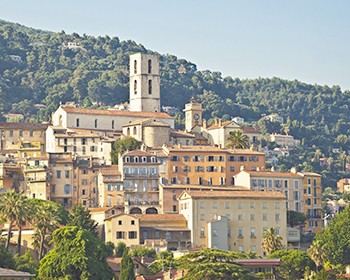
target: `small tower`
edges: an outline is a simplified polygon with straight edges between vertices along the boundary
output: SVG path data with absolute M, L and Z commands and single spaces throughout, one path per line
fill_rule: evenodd
M 130 111 L 156 112 L 160 112 L 160 86 L 159 63 L 159 54 L 150 54 L 138 53 L 136 54 L 130 55 Z
M 189 103 L 185 105 L 185 109 L 183 110 L 185 113 L 185 128 L 187 132 L 190 132 L 195 125 L 202 125 L 202 112 L 203 110 L 201 104 L 197 102 L 196 98 L 193 95 Z

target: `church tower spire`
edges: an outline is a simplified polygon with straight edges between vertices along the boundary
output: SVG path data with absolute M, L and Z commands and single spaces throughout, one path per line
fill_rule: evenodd
M 150 54 L 138 53 L 136 54 L 130 55 L 130 111 L 156 112 L 160 112 L 160 86 L 159 63 L 159 54 Z

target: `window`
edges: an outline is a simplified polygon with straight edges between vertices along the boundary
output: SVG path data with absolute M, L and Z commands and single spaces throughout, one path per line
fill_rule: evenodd
M 19 136 L 22 137 L 23 135 L 23 131 L 19 131 Z
M 288 188 L 288 181 L 286 179 L 284 182 L 284 187 L 287 188 Z
M 79 118 L 77 118 L 76 121 L 76 127 L 79 127 Z
M 203 166 L 195 166 L 195 172 L 203 172 Z
M 279 202 L 276 202 L 275 205 L 275 209 L 279 209 Z
M 204 209 L 204 202 L 200 202 L 200 208 L 203 209 Z
M 55 185 L 52 185 L 51 188 L 51 194 L 55 194 Z
M 239 252 L 243 252 L 243 246 L 241 244 L 239 247 L 238 245 L 238 250 Z
M 313 185 L 316 186 L 317 184 L 317 183 L 316 179 L 313 179 Z
M 300 191 L 294 191 L 293 194 L 293 199 L 296 200 L 300 200 Z
M 189 162 L 190 161 L 190 157 L 188 156 L 184 156 L 183 158 L 184 162 Z
M 58 175 L 55 177 L 60 178 L 61 178 L 61 171 L 57 170 L 56 174 Z
M 295 202 L 295 209 L 293 210 L 297 211 L 300 211 L 301 209 L 300 202 Z
M 184 180 L 184 184 L 190 184 L 190 178 L 189 177 L 185 177 Z
M 137 74 L 137 60 L 134 60 L 134 74 Z
M 137 237 L 137 232 L 135 231 L 129 231 L 129 239 L 136 239 Z
M 84 174 L 88 174 L 88 169 L 84 169 L 80 170 L 83 171 L 80 173 Z
M 124 232 L 120 231 L 117 231 L 116 234 L 116 239 L 124 239 Z
M 203 180 L 202 177 L 199 177 L 198 180 L 198 184 L 201 185 L 203 184 Z
M 150 60 L 148 60 L 148 73 L 151 73 L 152 69 L 152 61 Z
M 30 137 L 33 137 L 33 133 L 34 135 L 33 131 L 30 131 Z
M 272 187 L 273 183 L 272 185 L 272 180 L 268 180 L 268 184 L 269 188 L 273 188 Z
M 177 166 L 173 166 L 173 172 L 178 172 L 178 167 Z
M 311 195 L 311 187 L 308 187 L 308 194 Z
M 212 177 L 209 177 L 208 180 L 208 185 L 212 185 L 213 183 Z
M 314 193 L 313 196 L 316 197 L 317 197 L 317 188 L 313 188 Z
M 114 120 L 112 120 L 112 129 L 114 129 Z
M 308 181 L 308 185 L 311 185 L 311 178 L 308 178 L 307 181 Z
M 82 195 L 86 195 L 87 194 L 86 190 L 82 190 Z
M 234 166 L 230 166 L 230 172 L 235 172 L 235 167 Z
M 238 228 L 238 237 L 243 237 L 243 228 Z
M 134 94 L 137 95 L 137 80 L 134 80 Z
M 203 237 L 205 236 L 205 230 L 206 229 L 202 228 L 200 230 L 200 236 Z
M 71 185 L 64 185 L 64 194 L 71 194 Z
M 176 201 L 177 199 L 176 195 L 173 195 L 173 200 Z
M 263 202 L 263 209 L 267 209 L 267 203 L 265 202 Z
M 250 220 L 253 221 L 254 221 L 255 218 L 254 214 L 251 214 L 250 216 Z
M 200 216 L 200 220 L 202 220 L 203 222 L 204 218 L 204 214 L 201 214 Z
M 256 246 L 252 245 L 251 248 L 251 249 L 254 253 L 256 250 Z
M 214 237 L 217 237 L 217 230 L 215 228 L 212 233 L 213 238 Z
M 242 221 L 242 214 L 238 214 L 238 221 Z
M 96 146 L 91 146 L 90 149 L 91 152 L 97 151 L 98 150 L 94 147 Z M 93 139 L 94 139 L 94 138 L 93 137 Z
M 82 182 L 82 185 L 88 185 L 88 179 L 83 179 L 81 181 Z M 108 184 L 109 185 L 109 184 Z M 113 188 L 113 187 L 112 187 Z M 113 190 L 113 189 L 112 189 Z
M 193 156 L 192 159 L 193 162 L 199 162 L 203 161 L 203 156 Z
M 275 214 L 275 220 L 278 221 L 280 220 L 280 214 Z
M 229 222 L 230 220 L 230 214 L 226 214 L 226 217 Z
M 67 169 L 65 172 L 65 178 L 69 178 L 69 171 Z
M 254 208 L 254 202 L 251 202 L 250 204 L 250 208 Z
M 230 228 L 228 226 L 227 231 L 227 236 L 230 237 L 231 236 L 230 232 Z
M 217 208 L 217 202 L 213 202 L 213 208 Z
M 263 221 L 267 221 L 267 214 L 263 214 Z
M 10 130 L 10 136 L 13 136 L 13 130 Z
M 225 205 L 226 209 L 230 208 L 229 207 L 229 202 L 226 202 Z
M 180 157 L 178 156 L 171 156 L 170 159 L 170 161 L 180 161 Z
M 299 182 L 298 181 L 294 181 L 294 188 L 296 188 L 296 190 L 299 186 Z
M 218 160 L 219 162 L 223 162 L 225 157 L 223 156 L 218 156 Z
M 77 146 L 73 146 L 73 152 L 77 152 Z
M 148 83 L 148 93 L 151 94 L 152 94 L 152 80 L 149 80 Z
M 241 209 L 242 207 L 242 202 L 238 202 L 238 208 Z
M 250 229 L 251 235 L 249 236 L 254 237 L 255 237 L 255 228 L 253 227 Z
M 171 184 L 176 184 L 177 182 L 177 178 L 176 177 L 172 177 L 170 180 L 171 182 Z
M 87 139 L 86 138 L 82 138 L 81 140 L 81 144 L 84 145 L 86 145 Z
M 219 180 L 219 184 L 221 185 L 225 185 L 225 178 L 224 177 L 220 177 Z

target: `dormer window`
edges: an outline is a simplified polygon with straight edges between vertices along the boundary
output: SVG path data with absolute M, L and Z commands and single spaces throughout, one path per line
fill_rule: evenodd
M 134 162 L 138 163 L 139 162 L 139 158 L 138 157 L 134 157 Z
M 156 158 L 155 157 L 151 157 L 151 161 L 152 163 L 156 163 Z
M 142 157 L 142 162 L 145 163 L 147 162 L 147 158 L 146 157 Z
M 130 162 L 130 157 L 126 157 L 125 160 L 125 162 Z

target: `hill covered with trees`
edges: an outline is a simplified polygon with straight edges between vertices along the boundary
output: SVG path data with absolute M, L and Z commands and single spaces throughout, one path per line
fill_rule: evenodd
M 121 42 L 118 37 L 96 37 L 74 33 L 67 35 L 64 31 L 57 33 L 33 29 L 21 25 L 0 20 L 0 115 L 7 113 L 19 113 L 36 122 L 46 121 L 57 108 L 60 102 L 74 101 L 84 108 L 107 108 L 108 106 L 128 101 L 129 89 L 129 54 L 140 52 L 154 52 L 130 40 Z M 213 123 L 214 117 L 222 117 L 224 121 L 236 116 L 242 117 L 247 121 L 258 121 L 262 115 L 277 113 L 285 119 L 284 125 L 259 121 L 257 126 L 264 134 L 287 131 L 296 138 L 302 140 L 303 147 L 307 148 L 305 157 L 297 150 L 296 155 L 300 165 L 318 171 L 312 162 L 318 149 L 321 154 L 316 157 L 333 157 L 331 147 L 340 148 L 344 151 L 350 150 L 350 116 L 349 112 L 350 94 L 348 90 L 342 91 L 339 86 L 311 85 L 296 80 L 292 81 L 275 77 L 271 78 L 241 79 L 230 77 L 222 77 L 222 73 L 205 70 L 200 72 L 195 64 L 185 59 L 180 59 L 173 55 L 160 55 L 161 77 L 161 103 L 182 109 L 193 94 L 204 106 L 203 117 Z M 183 128 L 183 113 L 176 115 L 176 122 L 179 128 Z M 32 106 L 36 104 L 43 104 L 47 107 L 39 110 Z M 76 43 L 78 47 L 68 48 L 69 41 Z M 293 163 L 283 162 L 284 169 Z M 20 57 L 20 62 L 14 60 L 12 56 Z M 340 172 L 342 166 L 337 166 Z M 337 162 L 336 157 L 333 162 Z

